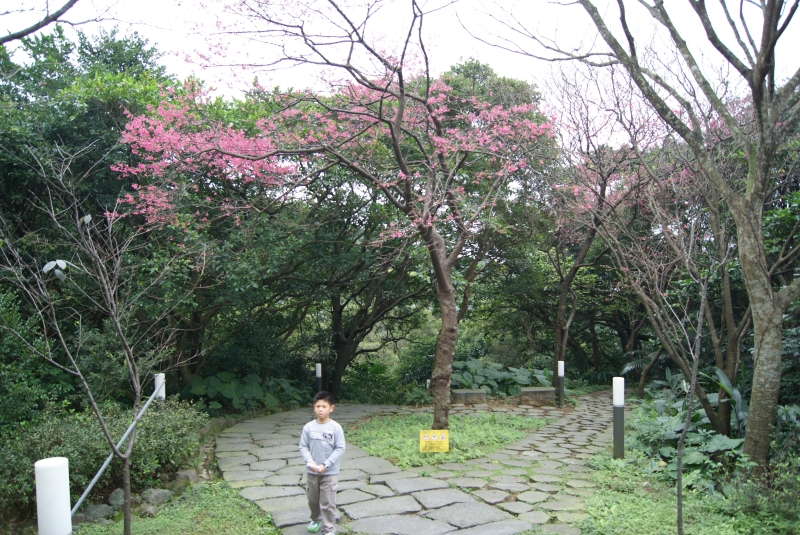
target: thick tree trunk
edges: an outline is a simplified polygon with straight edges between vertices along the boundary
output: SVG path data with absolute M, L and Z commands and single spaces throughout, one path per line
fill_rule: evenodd
M 737 223 L 739 253 L 743 275 L 751 307 L 754 336 L 754 369 L 750 404 L 744 448 L 744 452 L 750 459 L 758 464 L 759 470 L 764 470 L 768 465 L 771 436 L 775 425 L 780 385 L 782 349 L 782 320 L 783 306 L 772 288 L 764 247 L 762 225 L 762 204 L 749 206 L 739 218 L 738 210 L 731 208 Z
M 446 280 L 441 281 L 437 280 L 437 295 L 441 316 L 441 327 L 437 337 L 434 363 L 431 380 L 431 389 L 434 402 L 434 416 L 433 429 L 449 429 L 450 393 L 450 382 L 457 338 L 458 313 L 456 303 L 454 289 L 448 271 Z
M 450 393 L 452 368 L 457 340 L 458 318 L 458 311 L 452 279 L 452 264 L 448 261 L 445 251 L 444 239 L 432 227 L 424 227 L 419 231 L 426 243 L 431 260 L 436 282 L 437 300 L 439 305 L 441 318 L 441 326 L 437 337 L 431 381 L 431 393 L 434 404 L 434 412 L 433 429 L 449 429 Z

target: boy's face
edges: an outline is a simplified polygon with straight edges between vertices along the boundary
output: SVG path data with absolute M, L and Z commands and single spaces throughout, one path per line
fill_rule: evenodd
M 334 409 L 334 405 L 329 404 L 326 400 L 320 400 L 315 403 L 314 408 L 314 412 L 316 416 L 318 421 L 326 421 Z

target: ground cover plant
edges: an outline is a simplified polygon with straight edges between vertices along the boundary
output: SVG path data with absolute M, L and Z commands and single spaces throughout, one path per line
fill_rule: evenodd
M 403 469 L 416 466 L 422 466 L 448 462 L 459 462 L 484 456 L 510 443 L 520 439 L 546 424 L 548 420 L 494 413 L 483 413 L 475 415 L 454 415 L 450 417 L 449 453 L 419 453 L 419 430 L 431 429 L 433 421 L 431 414 L 398 415 L 390 417 L 373 418 L 353 425 L 346 433 L 349 442 L 362 448 L 370 454 L 386 459 Z
M 649 472 L 650 459 L 641 452 L 627 450 L 625 459 L 613 460 L 608 452 L 599 454 L 587 463 L 596 470 L 588 478 L 598 485 L 599 490 L 586 500 L 586 509 L 590 517 L 578 525 L 585 535 L 617 535 L 638 533 L 652 535 L 671 535 L 675 533 L 675 518 L 676 500 L 674 484 L 659 474 Z M 686 492 L 684 496 L 684 522 L 687 533 L 725 535 L 754 533 L 744 517 L 732 515 L 729 509 L 730 503 L 723 495 L 698 492 Z
M 239 489 L 232 489 L 224 482 L 198 484 L 192 487 L 179 497 L 161 506 L 157 518 L 137 518 L 132 521 L 131 534 L 147 535 L 158 533 L 164 535 L 183 535 L 189 533 L 196 535 L 279 535 L 280 531 L 273 526 L 270 516 L 261 511 L 258 507 L 239 496 Z M 84 524 L 76 531 L 82 535 L 116 535 L 122 532 L 122 524 L 116 523 L 111 525 Z

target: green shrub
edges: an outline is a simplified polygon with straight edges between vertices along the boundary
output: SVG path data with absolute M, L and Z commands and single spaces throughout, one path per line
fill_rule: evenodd
M 25 319 L 21 314 L 18 302 L 13 293 L 0 289 L 0 324 L 5 328 L 0 328 L 0 435 L 22 422 L 30 422 L 40 414 L 46 403 L 63 399 L 75 390 L 71 377 L 50 365 L 36 355 L 15 335 L 6 329 L 14 330 L 26 340 L 37 346 L 41 346 L 43 342 L 39 334 L 36 323 L 33 319 Z
M 476 359 L 471 359 L 467 361 L 454 361 L 453 366 L 454 372 L 451 378 L 452 385 L 456 388 L 481 389 L 485 390 L 487 394 L 516 396 L 520 395 L 521 387 L 531 385 L 531 372 L 526 369 L 509 367 L 507 371 L 503 371 L 502 364 L 490 362 L 486 363 Z
M 308 394 L 300 389 L 296 388 L 287 380 L 283 378 L 270 378 L 264 386 L 260 377 L 252 373 L 240 379 L 230 372 L 221 372 L 204 378 L 197 375 L 190 375 L 190 383 L 181 393 L 182 398 L 191 398 L 195 399 L 194 408 L 212 413 L 216 413 L 224 407 L 239 412 L 251 411 L 262 406 L 268 409 L 274 409 L 280 404 L 299 405 L 309 398 Z
M 69 458 L 70 486 L 73 503 L 82 493 L 111 451 L 93 412 L 70 412 L 50 406 L 34 424 L 20 428 L 0 438 L 0 512 L 30 515 L 35 507 L 35 491 L 34 464 L 37 460 L 50 457 L 65 457 Z M 137 426 L 131 471 L 132 488 L 139 489 L 151 484 L 160 473 L 174 471 L 183 467 L 194 456 L 198 443 L 197 430 L 206 423 L 207 417 L 193 409 L 189 404 L 171 399 L 165 402 L 153 402 Z M 129 409 L 111 403 L 101 406 L 110 434 L 116 439 L 122 436 L 132 419 Z M 92 494 L 98 496 L 122 484 L 121 462 L 115 459 L 100 479 Z
M 384 404 L 395 403 L 401 395 L 400 386 L 389 373 L 388 367 L 384 363 L 366 360 L 353 363 L 349 366 L 342 385 L 342 398 L 350 402 Z

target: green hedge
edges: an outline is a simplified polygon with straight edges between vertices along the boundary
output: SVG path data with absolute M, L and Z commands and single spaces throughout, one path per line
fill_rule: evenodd
M 111 451 L 93 412 L 77 413 L 50 408 L 33 424 L 13 431 L 0 438 L 0 511 L 5 517 L 9 514 L 28 516 L 35 510 L 35 489 L 34 464 L 37 460 L 50 457 L 65 457 L 69 458 L 70 486 L 73 503 L 82 493 Z M 131 473 L 133 490 L 152 484 L 159 474 L 180 469 L 194 456 L 198 445 L 198 431 L 207 421 L 207 416 L 198 412 L 187 403 L 172 399 L 165 402 L 153 402 L 137 426 Z M 133 418 L 129 409 L 110 403 L 101 409 L 112 437 L 119 439 Z M 102 500 L 107 492 L 122 485 L 122 467 L 120 461 L 114 460 L 88 498 Z

